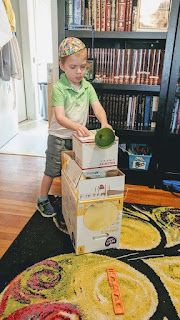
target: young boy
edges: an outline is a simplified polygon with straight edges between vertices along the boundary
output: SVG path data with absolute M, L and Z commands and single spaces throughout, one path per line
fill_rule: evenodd
M 59 47 L 60 68 L 64 72 L 60 77 L 53 87 L 52 100 L 53 114 L 49 129 L 48 144 L 46 152 L 46 165 L 44 174 L 41 185 L 40 195 L 37 202 L 38 211 L 39 210 L 43 217 L 52 217 L 56 215 L 56 213 L 48 198 L 48 194 L 54 177 L 60 176 L 61 172 L 60 153 L 65 150 L 72 149 L 72 133 L 75 132 L 80 136 L 87 136 L 90 134 L 86 126 L 89 110 L 89 105 L 91 105 L 96 116 L 100 122 L 102 127 L 111 127 L 107 121 L 106 113 L 100 103 L 93 87 L 89 82 L 84 79 L 86 69 L 87 57 L 87 50 L 84 43 L 79 38 L 68 37 L 62 41 Z

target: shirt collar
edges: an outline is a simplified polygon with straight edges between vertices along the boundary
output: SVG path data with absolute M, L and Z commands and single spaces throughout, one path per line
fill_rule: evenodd
M 75 88 L 72 87 L 71 84 L 67 78 L 65 74 L 66 73 L 62 73 L 60 76 L 60 80 L 67 89 L 72 89 L 70 90 L 76 91 Z M 83 78 L 81 81 L 81 86 L 78 92 L 81 92 L 79 91 L 83 90 L 88 87 L 88 82 Z

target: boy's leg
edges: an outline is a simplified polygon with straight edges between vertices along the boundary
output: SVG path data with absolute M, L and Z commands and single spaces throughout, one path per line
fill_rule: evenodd
M 48 198 L 48 194 L 52 184 L 53 180 L 53 178 L 61 175 L 61 160 L 60 155 L 62 150 L 63 151 L 69 149 L 69 147 L 72 147 L 72 143 L 70 143 L 70 146 L 66 144 L 64 140 L 60 138 L 53 136 L 49 135 L 48 140 L 48 146 L 46 152 L 46 165 L 44 174 L 41 185 L 40 196 L 38 199 L 37 205 L 38 209 L 43 216 L 46 217 L 52 217 L 56 215 L 56 213 Z
M 51 187 L 53 181 L 53 177 L 48 176 L 44 174 L 41 184 L 40 195 L 43 197 L 48 197 L 49 191 Z
M 50 188 L 52 184 L 53 178 L 49 176 L 45 175 L 44 175 L 42 180 L 41 187 L 40 196 L 38 197 L 37 206 L 38 211 L 40 212 L 43 217 L 48 217 L 46 218 L 53 217 L 57 214 L 56 213 L 48 198 L 48 195 Z

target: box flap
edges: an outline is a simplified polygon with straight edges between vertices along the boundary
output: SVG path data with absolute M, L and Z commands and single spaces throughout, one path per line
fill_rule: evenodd
M 71 156 L 64 152 L 66 160 L 65 165 L 63 165 L 62 169 L 64 173 L 72 182 L 75 187 L 77 187 L 78 184 L 82 174 L 82 170 L 81 169 L 77 164 L 71 157 Z
M 98 128 L 97 130 L 89 130 L 90 134 L 89 136 L 85 137 L 81 137 L 76 134 L 77 133 L 73 133 L 73 137 L 74 137 L 83 143 L 94 143 L 95 141 L 95 136 L 97 132 Z M 115 141 L 118 141 L 119 139 L 116 135 L 115 137 Z
M 87 143 L 90 142 L 94 142 L 95 138 L 95 137 L 97 130 L 90 130 L 89 133 L 90 131 L 90 136 L 85 137 L 81 137 L 79 136 L 75 133 L 72 135 L 79 140 L 79 141 Z

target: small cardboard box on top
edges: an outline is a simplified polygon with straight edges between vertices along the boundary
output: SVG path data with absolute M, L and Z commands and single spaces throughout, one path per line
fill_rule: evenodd
M 82 169 L 98 168 L 102 167 L 106 167 L 117 166 L 118 158 L 118 143 L 119 139 L 116 135 L 115 140 L 113 144 L 108 148 L 99 148 L 95 143 L 95 137 L 97 130 L 90 130 L 90 136 L 86 137 L 80 137 L 74 133 L 72 138 L 73 144 L 73 150 L 75 153 L 75 160 L 81 168 Z
M 62 185 L 62 211 L 68 231 L 75 249 L 76 254 L 81 254 L 111 248 L 118 248 L 119 246 L 121 224 L 123 204 L 124 184 L 125 176 L 117 167 L 82 170 L 75 161 L 73 157 L 73 152 L 62 152 L 62 173 L 61 177 Z

